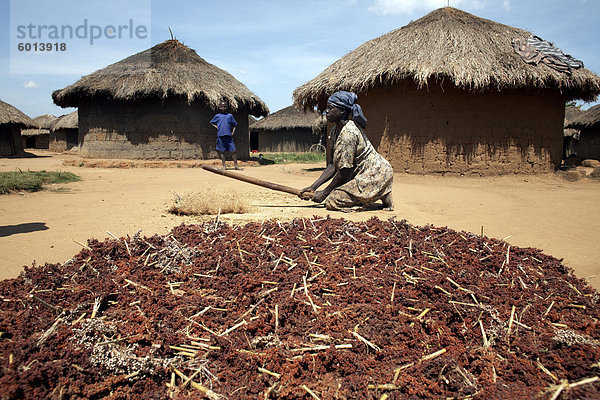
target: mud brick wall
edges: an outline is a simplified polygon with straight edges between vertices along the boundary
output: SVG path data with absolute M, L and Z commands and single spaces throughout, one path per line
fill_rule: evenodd
M 216 111 L 196 102 L 189 105 L 184 99 L 168 99 L 162 102 L 158 100 L 121 103 L 102 101 L 79 105 L 80 156 L 91 158 L 165 159 L 205 159 L 217 157 L 216 146 L 216 129 L 209 123 Z M 234 137 L 238 158 L 246 160 L 249 156 L 248 115 L 247 110 L 240 110 L 233 114 L 238 124 Z
M 359 95 L 359 101 L 368 120 L 367 135 L 377 150 L 389 160 L 396 172 L 421 173 L 443 173 L 494 175 L 513 173 L 542 173 L 554 171 L 560 166 L 563 142 L 564 98 L 557 93 L 526 91 L 491 92 L 471 94 L 448 85 L 431 84 L 428 88 L 419 89 L 412 83 L 403 82 L 391 88 L 375 89 Z
M 5 125 L 0 125 L 0 156 L 6 156 L 18 154 L 22 154 L 24 152 L 23 147 L 23 141 L 21 135 L 21 130 L 19 127 L 12 124 L 7 124 Z
M 296 129 L 283 129 L 275 131 L 271 130 L 266 131 L 264 130 L 257 131 L 258 137 L 258 150 L 262 152 L 305 152 L 309 151 L 312 144 L 319 143 L 319 139 L 318 135 L 313 135 L 312 128 L 307 128 L 303 129 L 300 128 Z
M 66 139 L 66 130 L 57 130 L 50 133 L 49 150 L 56 152 L 61 152 L 67 150 Z
M 583 159 L 595 159 L 600 160 L 600 128 L 591 127 L 593 128 L 586 128 L 581 131 L 579 141 L 576 145 L 576 154 L 578 158 Z

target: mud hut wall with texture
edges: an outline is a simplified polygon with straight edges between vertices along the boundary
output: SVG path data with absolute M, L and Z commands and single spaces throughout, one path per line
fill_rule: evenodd
M 548 172 L 560 166 L 563 146 L 562 123 L 564 116 L 564 99 L 555 92 L 542 93 L 538 91 L 515 91 L 511 93 L 467 93 L 450 85 L 441 86 L 433 84 L 426 90 L 419 89 L 411 82 L 384 89 L 372 89 L 368 93 L 360 95 L 360 103 L 368 120 L 367 135 L 377 150 L 387 158 L 397 172 L 403 171 L 413 173 L 458 173 L 491 174 Z
M 49 129 L 41 129 L 31 129 L 23 130 L 21 133 L 23 141 L 23 148 L 44 149 L 49 149 Z
M 580 138 L 576 146 L 576 153 L 578 158 L 582 160 L 589 159 L 593 159 L 600 160 L 600 125 L 595 127 L 585 128 L 581 129 Z
M 50 133 L 49 151 L 60 152 L 68 150 L 78 145 L 79 141 L 77 128 L 60 128 L 55 130 Z
M 23 140 L 21 134 L 22 129 L 37 127 L 36 126 L 33 121 L 26 115 L 15 107 L 0 100 L 0 156 L 7 156 L 24 154 L 23 145 Z
M 18 125 L 10 124 L 0 125 L 0 156 L 7 156 L 21 154 L 24 152 L 23 147 L 23 141 L 21 135 L 21 129 Z
M 79 113 L 80 156 L 94 158 L 168 159 L 204 159 L 217 157 L 216 148 L 216 129 L 209 123 L 216 111 L 199 102 L 188 104 L 185 99 L 169 98 L 163 101 L 149 99 L 136 102 L 98 101 L 80 104 Z M 232 113 L 238 124 L 234 137 L 238 158 L 247 160 L 249 151 L 248 122 L 248 113 L 245 109 Z

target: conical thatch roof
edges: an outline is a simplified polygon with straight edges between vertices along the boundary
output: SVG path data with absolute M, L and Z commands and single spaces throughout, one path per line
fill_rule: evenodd
M 51 131 L 55 131 L 59 129 L 74 129 L 78 128 L 78 110 L 73 112 L 65 115 L 60 116 L 52 125 L 50 129 Z
M 35 127 L 35 125 L 31 118 L 13 106 L 0 100 L 0 125 L 9 124 L 22 126 L 20 127 L 24 128 L 28 128 Z
M 75 83 L 63 89 L 53 92 L 52 96 L 55 103 L 62 107 L 77 107 L 81 101 L 95 99 L 105 99 L 125 101 L 133 101 L 146 98 L 154 98 L 163 99 L 171 97 L 180 97 L 186 99 L 189 103 L 198 100 L 206 103 L 215 110 L 223 97 L 228 100 L 232 110 L 247 108 L 252 115 L 268 115 L 267 105 L 255 95 L 244 85 L 227 72 L 207 62 L 196 54 L 196 52 L 176 40 L 168 40 L 147 50 L 134 55 L 84 77 Z
M 565 108 L 565 112 L 564 127 L 566 127 L 573 121 L 583 114 L 585 111 L 580 109 L 579 107 L 573 106 L 569 106 Z
M 568 126 L 569 128 L 580 129 L 600 126 L 600 104 L 598 104 L 585 111 L 578 117 L 573 120 Z
M 324 108 L 328 96 L 338 90 L 348 90 L 360 93 L 374 87 L 390 85 L 406 79 L 415 81 L 420 88 L 426 86 L 430 80 L 451 82 L 458 87 L 470 90 L 498 90 L 516 88 L 551 88 L 559 90 L 569 99 L 593 100 L 600 92 L 600 77 L 585 68 L 574 70 L 572 75 L 556 71 L 541 63 L 536 66 L 528 64 L 513 50 L 512 39 L 527 38 L 532 34 L 526 31 L 484 19 L 454 8 L 448 7 L 438 9 L 407 25 L 363 44 L 335 62 L 314 79 L 294 90 L 295 105 L 309 107 L 315 105 Z
M 293 106 L 288 106 L 258 121 L 251 126 L 251 130 L 277 130 L 284 129 L 307 128 L 314 129 L 316 125 L 319 125 L 320 117 L 319 113 L 313 111 L 301 112 Z
M 34 118 L 33 119 L 34 124 L 39 128 L 44 129 L 49 129 L 50 127 L 54 122 L 57 118 L 57 117 L 53 115 L 45 114 L 46 115 L 41 115 Z

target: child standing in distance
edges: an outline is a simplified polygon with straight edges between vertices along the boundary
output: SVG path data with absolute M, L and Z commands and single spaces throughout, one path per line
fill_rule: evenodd
M 209 123 L 217 129 L 217 140 L 216 149 L 221 155 L 223 169 L 226 170 L 226 162 L 225 153 L 228 152 L 232 154 L 235 170 L 240 170 L 237 164 L 236 148 L 233 139 L 233 137 L 237 123 L 232 114 L 228 112 L 228 103 L 224 101 L 221 101 L 218 106 L 218 112 Z

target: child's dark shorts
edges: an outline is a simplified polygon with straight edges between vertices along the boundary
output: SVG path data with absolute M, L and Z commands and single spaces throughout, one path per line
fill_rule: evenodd
M 217 139 L 216 150 L 220 152 L 234 152 L 237 150 L 236 149 L 232 136 L 228 135 L 224 136 L 218 136 Z

